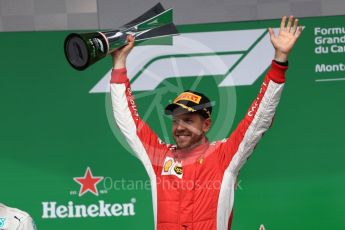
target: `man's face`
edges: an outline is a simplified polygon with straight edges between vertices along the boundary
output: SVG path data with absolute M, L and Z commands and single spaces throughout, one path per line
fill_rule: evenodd
M 173 113 L 173 118 L 172 133 L 178 149 L 192 149 L 200 144 L 211 125 L 211 118 L 204 119 L 201 115 L 194 113 L 185 113 L 181 114 Z

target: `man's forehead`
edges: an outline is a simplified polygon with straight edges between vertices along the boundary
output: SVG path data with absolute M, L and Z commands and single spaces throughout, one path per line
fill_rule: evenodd
M 172 118 L 175 119 L 182 119 L 191 118 L 198 117 L 199 115 L 199 114 L 191 112 L 183 111 L 175 111 L 178 109 L 175 109 L 172 115 Z

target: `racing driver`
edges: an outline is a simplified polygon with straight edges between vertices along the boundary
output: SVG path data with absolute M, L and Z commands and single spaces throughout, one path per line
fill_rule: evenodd
M 279 33 L 275 34 L 272 28 L 269 28 L 270 40 L 276 52 L 270 68 L 266 74 L 257 97 L 251 105 L 246 115 L 226 140 L 209 143 L 206 134 L 211 126 L 212 103 L 205 95 L 197 92 L 189 91 L 182 92 L 174 101 L 165 108 L 165 113 L 172 117 L 172 134 L 176 145 L 163 143 L 144 121 L 139 116 L 127 76 L 126 65 L 126 59 L 134 45 L 134 37 L 128 36 L 128 45 L 112 53 L 113 65 L 110 88 L 114 119 L 135 154 L 143 164 L 149 176 L 151 183 L 151 187 L 155 229 L 162 230 L 221 230 L 230 229 L 232 218 L 236 180 L 239 171 L 248 158 L 263 135 L 271 125 L 285 83 L 285 73 L 288 67 L 288 56 L 303 30 L 298 24 L 298 18 L 284 16 L 281 21 Z M 211 182 L 216 185 L 218 181 L 220 186 L 206 187 L 202 185 Z

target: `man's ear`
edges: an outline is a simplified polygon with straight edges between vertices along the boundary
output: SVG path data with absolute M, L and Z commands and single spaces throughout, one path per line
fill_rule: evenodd
M 205 133 L 208 132 L 209 128 L 210 129 L 212 122 L 211 118 L 208 118 L 204 120 L 203 126 L 203 130 Z

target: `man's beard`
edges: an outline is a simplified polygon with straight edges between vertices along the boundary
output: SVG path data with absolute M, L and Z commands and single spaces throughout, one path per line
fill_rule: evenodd
M 202 133 L 199 135 L 194 134 L 194 136 L 189 132 L 179 132 L 181 133 L 176 133 L 176 135 L 173 135 L 173 137 L 177 146 L 178 149 L 192 149 L 197 146 L 200 145 L 204 137 L 204 133 Z M 187 140 L 183 140 L 186 138 L 187 138 Z

